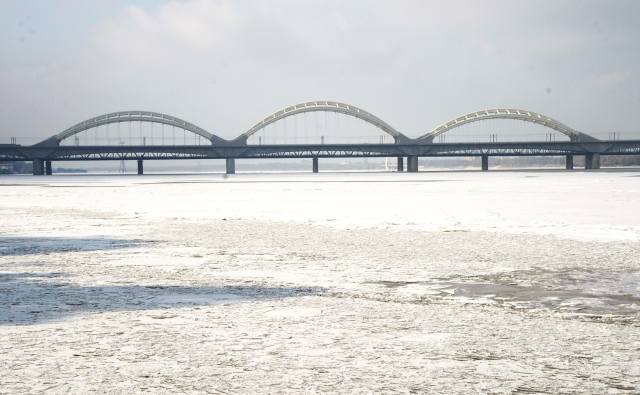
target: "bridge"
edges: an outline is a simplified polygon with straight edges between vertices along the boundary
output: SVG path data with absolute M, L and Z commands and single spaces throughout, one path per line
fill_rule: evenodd
M 586 169 L 600 168 L 600 157 L 604 155 L 640 155 L 640 140 L 601 140 L 539 113 L 517 109 L 487 109 L 466 114 L 436 127 L 414 139 L 397 130 L 378 117 L 353 105 L 332 101 L 312 101 L 287 107 L 268 116 L 234 139 L 228 140 L 179 118 L 161 113 L 145 111 L 128 111 L 105 114 L 81 122 L 34 145 L 0 144 L 0 161 L 33 161 L 33 175 L 52 175 L 52 162 L 59 161 L 127 160 L 137 161 L 138 174 L 144 174 L 144 160 L 225 159 L 227 174 L 235 173 L 235 160 L 250 158 L 312 158 L 312 172 L 318 172 L 320 158 L 397 157 L 397 171 L 404 171 L 405 157 L 408 172 L 418 172 L 418 157 L 481 157 L 481 170 L 489 170 L 489 156 L 563 156 L 566 161 L 566 169 L 574 169 L 574 156 L 584 156 Z M 281 143 L 263 144 L 262 137 L 255 141 L 256 135 L 289 118 L 319 112 L 340 114 L 363 122 L 381 133 L 379 141 L 340 143 L 326 142 L 324 135 L 315 143 Z M 493 136 L 490 141 L 470 142 L 445 142 L 443 135 L 465 125 L 488 120 L 509 120 L 538 125 L 562 136 L 562 140 L 558 141 L 550 135 L 545 141 L 511 141 L 499 142 Z M 123 124 L 128 126 L 130 140 L 137 143 L 125 144 L 119 136 L 117 142 L 80 144 L 88 139 L 81 135 L 102 127 L 117 125 L 119 135 Z M 154 143 L 153 125 L 162 127 L 162 144 Z M 165 128 L 171 128 L 171 143 L 165 144 Z M 131 125 L 135 123 L 140 127 L 139 136 L 134 138 Z M 142 124 L 150 128 L 149 141 L 142 131 Z M 181 145 L 176 142 L 176 129 L 182 133 Z M 390 142 L 385 142 L 385 136 L 389 136 Z

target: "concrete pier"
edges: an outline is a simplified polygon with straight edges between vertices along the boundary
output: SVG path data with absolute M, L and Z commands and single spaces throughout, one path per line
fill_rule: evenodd
M 137 174 L 139 175 L 143 175 L 144 173 L 144 169 L 143 160 L 139 159 L 137 161 Z
M 488 171 L 489 169 L 488 161 L 489 157 L 488 155 L 482 155 L 481 158 L 481 167 L 482 171 Z
M 34 159 L 32 163 L 33 163 L 33 175 L 44 175 L 45 173 L 45 168 L 44 161 L 41 159 Z
M 418 172 L 418 156 L 408 156 L 407 159 L 407 172 Z
M 585 169 L 589 170 L 590 169 L 599 169 L 600 167 L 600 154 L 596 153 L 587 153 L 585 156 Z
M 317 157 L 313 157 L 315 158 L 312 158 L 312 167 L 313 173 L 318 173 L 319 171 L 319 161 Z
M 403 172 L 404 170 L 404 158 L 402 157 L 397 157 L 397 172 Z
M 566 155 L 566 160 L 565 162 L 566 166 L 566 170 L 573 170 L 574 168 L 574 164 L 573 155 L 569 154 L 570 155 Z
M 45 174 L 48 175 L 52 175 L 52 162 L 50 161 L 45 161 Z
M 235 158 L 226 158 L 226 174 L 235 174 Z
M 600 154 L 593 154 L 592 164 L 592 168 L 595 169 L 600 169 Z

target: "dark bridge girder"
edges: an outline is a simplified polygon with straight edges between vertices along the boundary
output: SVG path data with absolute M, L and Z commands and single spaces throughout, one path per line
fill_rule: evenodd
M 613 141 L 583 142 L 516 142 L 416 144 L 315 144 L 240 146 L 213 146 L 207 145 L 161 146 L 39 146 L 0 145 L 0 161 L 24 161 L 37 159 L 54 161 L 69 160 L 92 160 L 169 159 L 282 158 L 350 157 L 467 156 L 551 156 L 597 154 L 606 155 L 640 155 L 640 140 L 617 140 Z
M 0 145 L 0 161 L 33 161 L 37 174 L 43 174 L 52 161 L 133 160 L 187 159 L 226 159 L 228 171 L 235 172 L 235 159 L 250 158 L 315 158 L 348 157 L 386 157 L 407 158 L 407 171 L 417 171 L 417 157 L 436 157 L 475 156 L 487 158 L 491 156 L 567 156 L 567 166 L 572 166 L 574 155 L 585 155 L 587 168 L 598 168 L 600 155 L 640 155 L 640 140 L 616 140 L 614 141 L 582 142 L 560 142 L 468 143 L 427 144 L 423 143 L 395 144 L 355 144 L 228 146 L 195 145 L 191 146 L 42 146 Z

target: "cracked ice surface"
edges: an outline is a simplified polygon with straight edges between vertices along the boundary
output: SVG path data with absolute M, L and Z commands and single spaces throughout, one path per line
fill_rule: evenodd
M 637 172 L 504 172 L 462 173 L 239 175 L 224 178 L 212 175 L 123 177 L 98 176 L 2 177 L 0 185 L 0 393 L 172 392 L 467 392 L 632 393 L 640 391 L 640 194 Z

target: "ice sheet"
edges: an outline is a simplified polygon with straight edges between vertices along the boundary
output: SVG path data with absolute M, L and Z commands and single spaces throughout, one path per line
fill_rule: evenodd
M 640 392 L 640 292 L 639 191 L 637 173 L 629 172 L 471 172 L 400 174 L 199 175 L 126 177 L 100 176 L 0 177 L 0 392 L 291 392 L 429 392 L 452 393 L 570 392 L 595 393 Z

